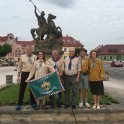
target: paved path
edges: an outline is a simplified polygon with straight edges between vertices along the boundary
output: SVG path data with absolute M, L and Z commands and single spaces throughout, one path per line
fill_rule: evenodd
M 110 78 L 109 81 L 104 81 L 104 84 L 105 88 L 110 95 L 117 100 L 120 104 L 120 105 L 124 107 L 124 81 L 120 82 L 116 79 L 116 80 L 112 78 Z

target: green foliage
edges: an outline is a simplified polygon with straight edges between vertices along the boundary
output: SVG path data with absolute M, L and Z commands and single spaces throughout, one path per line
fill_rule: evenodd
M 3 44 L 2 47 L 0 44 L 0 57 L 4 57 L 5 56 L 12 51 L 12 49 L 11 45 L 7 44 Z
M 75 55 L 78 56 L 81 49 L 81 48 L 76 47 L 75 50 Z
M 18 100 L 19 88 L 19 84 L 14 84 L 12 85 L 0 90 L 0 105 L 16 105 Z M 106 93 L 105 95 L 101 97 L 100 105 L 101 104 L 110 105 L 112 103 L 118 103 L 118 101 L 117 101 L 110 96 L 108 96 L 110 95 Z M 29 102 L 29 88 L 27 87 L 25 94 L 24 100 L 24 104 L 29 104 L 30 100 Z M 88 98 L 89 96 L 88 100 L 91 105 L 93 104 L 93 98 L 90 92 L 89 93 Z M 62 94 L 63 97 L 62 98 L 62 102 L 64 105 L 64 91 Z M 49 101 L 47 101 L 47 104 L 49 104 Z

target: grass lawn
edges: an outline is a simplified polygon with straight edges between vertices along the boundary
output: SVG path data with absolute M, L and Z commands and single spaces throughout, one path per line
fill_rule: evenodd
M 15 105 L 17 104 L 19 89 L 19 84 L 15 84 L 11 85 L 7 87 L 0 90 L 0 106 L 5 105 Z M 102 96 L 101 100 L 101 104 L 106 104 L 108 105 L 112 103 L 119 103 L 115 100 L 111 98 L 113 97 L 110 97 L 106 92 L 104 96 Z M 24 104 L 29 104 L 29 88 L 27 87 L 24 99 Z M 89 91 L 89 103 L 92 104 L 93 104 L 93 99 L 91 94 L 90 93 Z M 64 95 L 63 97 L 63 104 L 64 102 Z

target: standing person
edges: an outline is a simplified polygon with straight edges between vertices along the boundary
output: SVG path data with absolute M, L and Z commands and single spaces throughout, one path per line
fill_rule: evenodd
M 17 110 L 19 111 L 20 110 L 23 103 L 23 100 L 25 91 L 27 84 L 25 81 L 27 78 L 30 72 L 33 65 L 37 58 L 37 56 L 33 54 L 32 53 L 32 48 L 27 48 L 26 53 L 27 54 L 21 55 L 20 60 L 19 62 L 17 72 L 18 70 L 17 81 L 20 81 L 20 87 L 19 92 L 18 103 L 16 109 Z M 30 102 L 32 106 L 33 109 L 36 109 L 37 107 L 36 102 L 33 95 L 31 91 L 30 92 Z
M 83 107 L 83 103 L 87 108 L 90 108 L 90 106 L 88 102 L 88 93 L 89 85 L 89 81 L 88 77 L 89 77 L 87 72 L 83 73 L 85 72 L 81 72 L 79 84 L 79 95 L 80 101 L 79 106 L 80 108 Z M 87 50 L 83 48 L 80 52 L 79 60 L 81 64 L 81 67 L 83 67 L 84 61 L 85 61 L 87 57 L 86 56 Z M 85 105 L 84 103 L 85 101 Z
M 103 95 L 104 95 L 104 88 L 103 84 L 104 74 L 105 76 L 104 71 L 103 64 L 101 60 L 96 58 L 97 54 L 95 50 L 92 50 L 90 54 L 90 58 L 88 58 L 86 62 L 84 64 L 83 68 L 83 72 L 89 72 L 89 81 L 91 94 L 93 95 L 94 103 L 93 109 L 100 109 L 100 104 L 99 106 L 100 100 L 100 96 Z
M 35 79 L 40 78 L 46 75 L 50 72 L 54 72 L 55 71 L 53 67 L 52 69 L 52 65 L 51 67 L 48 61 L 46 61 L 45 56 L 45 55 L 41 50 L 38 54 L 38 59 L 34 64 L 27 79 L 26 80 L 27 83 L 31 80 L 34 75 L 34 77 Z M 45 98 L 43 98 L 43 102 L 44 102 L 45 102 Z M 37 104 L 40 104 L 40 101 L 38 101 L 39 103 Z M 43 103 L 43 105 L 46 104 L 44 103 Z
M 62 77 L 63 76 L 64 62 L 62 58 L 60 57 L 59 52 L 57 49 L 53 49 L 52 52 L 52 57 L 48 60 L 50 64 L 58 73 L 58 75 L 59 75 L 61 80 L 63 80 Z M 58 95 L 57 102 L 57 107 L 60 108 L 61 108 L 62 97 L 62 93 L 60 92 L 56 95 Z M 50 102 L 51 108 L 54 108 L 55 95 L 53 95 L 48 98 L 50 98 Z
M 75 56 L 75 48 L 70 48 L 69 51 L 69 56 L 65 58 L 64 63 L 64 75 L 65 73 L 64 78 L 65 94 L 65 107 L 66 109 L 71 106 L 72 109 L 76 109 L 77 100 L 78 88 L 79 79 L 80 77 L 81 65 L 79 61 L 79 58 Z M 70 89 L 71 91 L 71 97 L 70 94 Z

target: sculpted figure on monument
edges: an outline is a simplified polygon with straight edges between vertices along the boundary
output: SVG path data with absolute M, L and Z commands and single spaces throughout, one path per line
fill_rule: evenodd
M 31 33 L 34 40 L 36 39 L 37 40 L 43 40 L 44 35 L 48 33 L 48 26 L 46 20 L 44 16 L 45 15 L 44 11 L 42 11 L 40 16 L 38 15 L 36 10 L 36 6 L 34 6 L 35 8 L 35 14 L 37 18 L 39 27 L 36 29 L 32 28 L 34 29 L 31 29 Z M 37 38 L 36 36 L 37 34 Z
M 48 14 L 47 23 L 48 21 L 48 35 L 52 34 L 52 36 L 53 34 L 55 38 L 59 39 L 62 35 L 62 31 L 60 27 L 56 27 L 56 26 L 53 20 L 56 19 L 56 16 L 51 14 Z
M 38 25 L 39 27 L 35 29 L 36 28 L 32 28 L 31 31 L 32 36 L 34 40 L 34 50 L 36 54 L 38 51 L 42 51 L 46 54 L 51 54 L 52 49 L 54 48 L 58 48 L 61 54 L 62 52 L 63 41 L 61 39 L 62 35 L 62 31 L 60 27 L 56 27 L 54 20 L 55 18 L 56 20 L 56 16 L 52 14 L 48 14 L 47 22 L 46 20 L 44 16 L 45 16 L 45 14 L 43 10 L 40 15 L 38 15 L 37 10 L 40 12 L 36 6 L 34 4 L 35 10 L 35 15 L 37 19 L 38 23 Z

